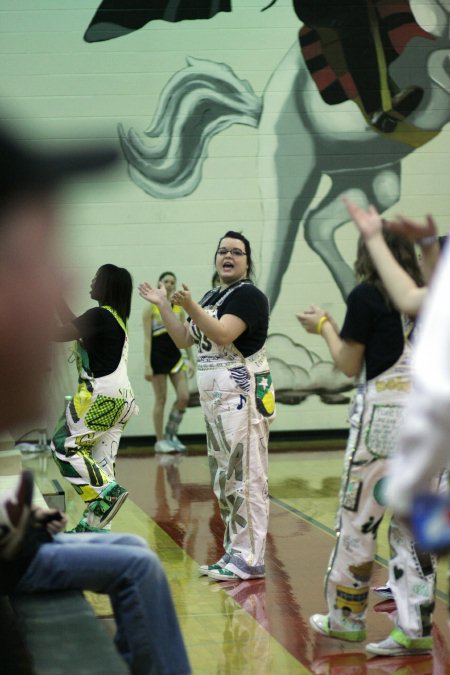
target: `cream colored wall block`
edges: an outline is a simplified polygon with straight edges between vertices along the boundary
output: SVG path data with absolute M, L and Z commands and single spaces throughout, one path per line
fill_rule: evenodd
M 20 451 L 13 449 L 11 450 L 3 450 L 0 454 L 0 476 L 9 476 L 19 474 L 22 470 L 22 457 Z

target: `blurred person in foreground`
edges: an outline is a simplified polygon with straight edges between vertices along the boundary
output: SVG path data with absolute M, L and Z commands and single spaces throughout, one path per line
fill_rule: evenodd
M 66 521 L 62 512 L 32 507 L 33 478 L 26 470 L 19 479 L 15 490 L 0 499 L 0 592 L 4 594 L 80 589 L 109 594 L 114 609 L 117 626 L 116 645 L 133 673 L 147 675 L 158 673 L 182 675 L 191 672 L 165 575 L 159 561 L 142 539 L 129 534 L 62 534 Z M 103 167 L 114 162 L 116 153 L 109 149 L 78 151 L 69 153 L 37 154 L 22 147 L 0 127 L 0 371 L 3 377 L 0 392 L 0 431 L 34 420 L 43 412 L 43 384 L 49 364 L 56 300 L 60 296 L 62 281 L 58 274 L 59 260 L 56 229 L 58 218 L 56 196 L 60 184 L 73 175 Z
M 396 512 L 405 517 L 414 516 L 415 502 L 423 495 L 432 492 L 433 478 L 443 469 L 448 468 L 450 459 L 450 349 L 449 345 L 450 327 L 450 305 L 448 300 L 450 284 L 450 247 L 446 246 L 432 281 L 421 315 L 421 321 L 412 360 L 412 388 L 408 397 L 397 452 L 393 460 L 391 473 L 386 492 L 389 503 Z M 437 534 L 441 541 L 449 537 L 448 518 Z M 435 549 L 441 548 L 436 541 Z

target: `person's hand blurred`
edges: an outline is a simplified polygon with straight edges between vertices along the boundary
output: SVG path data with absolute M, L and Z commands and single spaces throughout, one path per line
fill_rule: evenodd
M 437 226 L 432 216 L 428 214 L 424 223 L 402 216 L 396 216 L 395 220 L 387 222 L 387 227 L 392 231 L 402 234 L 412 241 L 420 243 L 420 240 L 437 237 L 438 231 Z
M 146 367 L 145 371 L 144 378 L 146 381 L 151 382 L 153 379 L 153 371 L 150 367 Z
M 195 374 L 196 370 L 194 362 L 188 361 L 187 366 L 187 374 L 188 378 L 192 378 Z
M 64 531 L 67 524 L 67 517 L 63 512 L 57 509 L 45 509 L 35 506 L 33 509 L 33 514 L 35 522 L 40 525 L 53 535 L 58 533 Z
M 361 235 L 366 242 L 375 236 L 382 233 L 382 219 L 375 207 L 371 205 L 366 209 L 362 208 L 346 197 L 343 197 L 343 201 L 349 213 Z

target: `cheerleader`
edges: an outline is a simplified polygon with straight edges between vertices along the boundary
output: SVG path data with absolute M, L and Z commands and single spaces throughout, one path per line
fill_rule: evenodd
M 186 447 L 177 436 L 178 430 L 189 401 L 189 394 L 186 371 L 191 378 L 195 371 L 191 348 L 187 348 L 188 364 L 186 365 L 184 357 L 173 341 L 166 328 L 157 305 L 153 304 L 143 312 L 145 379 L 151 382 L 154 390 L 153 420 L 156 439 L 155 452 L 166 452 L 185 451 Z M 172 272 L 166 271 L 161 274 L 157 283 L 164 288 L 170 301 L 176 286 L 176 277 Z M 164 411 L 167 395 L 167 382 L 169 378 L 177 395 L 164 429 Z M 182 307 L 172 303 L 172 311 L 182 325 L 186 319 Z

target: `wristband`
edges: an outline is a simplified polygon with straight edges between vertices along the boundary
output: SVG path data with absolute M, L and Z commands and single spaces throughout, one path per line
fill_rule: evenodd
M 432 236 L 425 237 L 421 239 L 417 240 L 417 244 L 422 247 L 427 247 L 431 246 L 436 243 L 438 239 L 437 235 L 430 235 Z
M 318 335 L 322 335 L 322 331 L 324 323 L 329 320 L 327 316 L 325 315 L 323 315 L 319 320 L 316 329 Z

